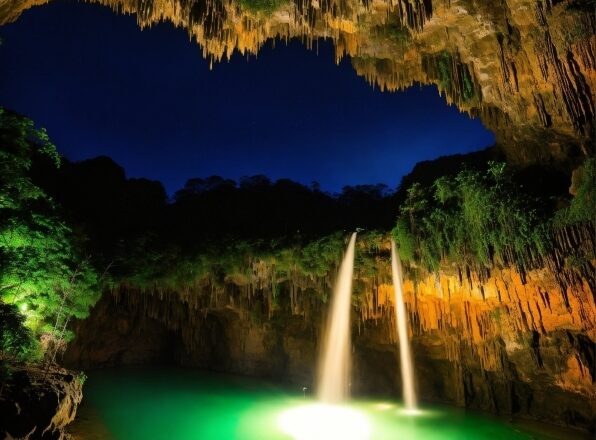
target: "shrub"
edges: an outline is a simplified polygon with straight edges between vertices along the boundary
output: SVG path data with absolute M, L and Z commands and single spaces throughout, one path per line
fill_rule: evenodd
M 463 265 L 489 267 L 498 264 L 524 263 L 529 257 L 529 249 L 545 249 L 547 245 L 543 221 L 538 217 L 534 201 L 524 194 L 520 187 L 515 184 L 505 164 L 491 162 L 486 172 L 463 170 L 453 177 L 444 176 L 436 180 L 432 186 L 426 188 L 414 183 L 408 190 L 406 200 L 400 208 L 400 214 L 393 232 L 394 238 L 399 245 L 402 260 L 423 265 L 427 270 L 436 271 L 441 263 L 454 262 Z

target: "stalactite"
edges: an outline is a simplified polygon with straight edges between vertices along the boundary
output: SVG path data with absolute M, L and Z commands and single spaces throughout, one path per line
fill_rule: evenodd
M 568 50 L 566 58 L 560 57 L 551 35 L 549 29 L 545 26 L 543 40 L 537 43 L 539 48 L 538 53 L 544 76 L 548 77 L 549 70 L 547 66 L 551 68 L 554 75 L 554 81 L 560 93 L 568 115 L 575 129 L 579 132 L 583 132 L 593 126 L 594 112 L 594 105 L 589 87 L 583 74 L 577 66 L 572 53 Z

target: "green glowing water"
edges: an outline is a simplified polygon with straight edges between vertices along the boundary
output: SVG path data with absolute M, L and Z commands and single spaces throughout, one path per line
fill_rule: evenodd
M 338 424 L 333 415 L 323 414 L 319 418 L 311 419 L 314 401 L 301 395 L 303 391 L 291 392 L 257 380 L 178 369 L 123 369 L 91 372 L 85 385 L 83 414 L 90 409 L 112 440 L 288 440 L 294 438 L 283 432 L 289 423 L 303 435 L 300 439 L 311 439 L 313 424 L 320 423 Z M 417 416 L 403 415 L 397 402 L 362 400 L 350 405 L 349 409 L 359 416 L 339 414 L 339 423 L 347 433 L 356 433 L 358 429 L 349 425 L 357 419 L 366 420 L 368 433 L 365 438 L 369 440 L 404 439 L 442 440 L 483 439 L 538 439 L 542 440 L 562 437 L 535 433 L 505 421 L 453 409 L 430 408 Z M 107 438 L 91 431 L 99 430 L 83 424 L 78 427 L 86 431 L 84 438 Z M 306 406 L 306 418 L 294 420 L 295 413 L 301 413 Z M 332 439 L 322 433 L 320 438 Z M 309 432 L 305 438 L 304 429 Z

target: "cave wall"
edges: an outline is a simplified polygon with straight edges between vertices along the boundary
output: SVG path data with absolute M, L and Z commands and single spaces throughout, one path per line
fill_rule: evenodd
M 382 90 L 404 89 L 417 83 L 437 85 L 449 102 L 477 117 L 496 133 L 498 143 L 510 162 L 521 164 L 557 162 L 575 163 L 594 152 L 594 92 L 596 85 L 596 20 L 592 4 L 587 0 L 504 0 L 489 2 L 474 0 L 297 0 L 262 2 L 247 0 L 207 0 L 191 1 L 169 0 L 95 0 L 119 13 L 135 14 L 140 27 L 144 27 L 165 21 L 186 29 L 191 37 L 201 46 L 204 56 L 215 62 L 227 59 L 235 52 L 256 54 L 266 41 L 300 39 L 311 48 L 319 38 L 331 38 L 335 44 L 337 60 L 349 55 L 357 73 Z M 47 0 L 0 0 L 0 24 L 16 20 L 22 12 Z
M 581 280 L 567 286 L 549 269 L 532 270 L 522 275 L 513 269 L 499 269 L 484 277 L 443 272 L 416 280 L 406 280 L 404 284 L 419 392 L 423 400 L 446 403 L 504 414 L 523 416 L 593 430 L 596 411 L 594 342 L 596 338 L 594 293 L 588 282 Z M 139 291 L 125 285 L 106 293 L 93 310 L 90 318 L 76 323 L 76 338 L 70 345 L 63 361 L 70 367 L 89 368 L 101 366 L 161 362 L 267 378 L 313 389 L 320 329 L 327 308 L 315 286 L 321 281 L 294 283 L 288 280 L 281 282 L 274 298 L 268 286 L 250 287 L 229 279 L 224 285 L 216 286 L 206 283 L 179 291 Z M 356 273 L 353 324 L 353 393 L 399 397 L 401 390 L 392 287 L 383 276 L 371 280 Z M 382 266 L 380 274 L 387 273 L 391 269 Z

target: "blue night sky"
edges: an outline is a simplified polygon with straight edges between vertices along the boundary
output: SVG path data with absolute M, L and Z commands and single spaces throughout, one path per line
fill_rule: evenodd
M 434 87 L 415 87 L 400 93 L 380 93 L 355 74 L 348 59 L 336 67 L 331 43 L 320 42 L 318 53 L 306 50 L 299 42 L 264 47 L 256 59 L 235 55 L 230 62 L 215 65 L 211 72 L 197 45 L 190 42 L 186 32 L 167 23 L 141 31 L 132 16 L 119 16 L 102 6 L 60 1 L 25 12 L 17 22 L 0 28 L 0 67 L 0 105 L 26 115 L 45 127 L 61 153 L 74 161 L 106 154 L 124 167 L 128 176 L 161 180 L 170 194 L 182 186 L 188 178 L 215 175 L 236 179 L 244 175 L 264 174 L 274 179 L 285 177 L 307 184 L 317 180 L 325 191 L 338 191 L 345 185 L 383 182 L 394 188 L 417 162 L 448 154 L 470 152 L 493 144 L 495 138 L 479 122 L 447 106 Z

